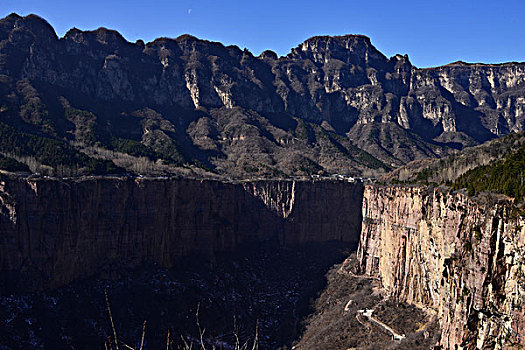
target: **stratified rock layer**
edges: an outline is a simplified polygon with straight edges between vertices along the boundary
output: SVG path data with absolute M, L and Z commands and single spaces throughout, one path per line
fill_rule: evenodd
M 267 240 L 278 240 L 281 244 L 292 245 L 309 242 L 339 240 L 357 244 L 360 230 L 363 185 L 339 182 L 269 181 L 234 183 L 180 179 L 109 179 L 97 178 L 63 181 L 47 179 L 4 179 L 0 182 L 0 291 L 51 288 L 66 284 L 74 279 L 114 271 L 139 267 L 149 264 L 158 264 L 165 267 L 174 267 L 181 258 L 190 255 L 212 260 L 215 252 L 230 251 L 242 244 Z
M 442 328 L 441 345 L 446 349 L 499 349 L 525 346 L 525 314 L 523 310 L 525 303 L 525 221 L 509 203 L 504 201 L 487 200 L 483 203 L 471 200 L 463 194 L 454 194 L 417 187 L 390 187 L 366 186 L 363 201 L 363 223 L 358 256 L 363 273 L 379 277 L 386 291 L 391 297 L 434 310 L 437 314 Z

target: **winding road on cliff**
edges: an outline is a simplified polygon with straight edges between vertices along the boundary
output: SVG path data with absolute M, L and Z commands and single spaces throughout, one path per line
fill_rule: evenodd
M 393 340 L 401 340 L 405 338 L 405 334 L 399 334 L 393 329 L 379 320 L 373 317 L 372 315 L 374 311 L 374 309 L 367 309 L 363 310 L 358 310 L 356 314 L 356 317 L 360 323 L 361 323 L 359 319 L 358 318 L 359 315 L 362 315 L 368 318 L 368 320 L 377 324 L 382 327 L 390 333 L 392 334 L 393 338 Z
M 373 322 L 380 326 L 390 333 L 392 334 L 393 340 L 401 340 L 405 338 L 405 334 L 399 334 L 393 329 L 379 320 L 372 316 L 374 309 L 366 309 L 362 310 L 358 310 L 356 314 L 356 318 L 358 322 L 365 326 L 365 324 L 359 320 L 359 315 L 365 316 L 371 322 Z M 343 262 L 337 273 L 348 275 L 355 278 L 362 279 L 377 279 L 370 276 L 358 275 L 355 274 L 347 268 L 351 261 L 351 259 L 349 258 Z M 351 298 L 344 306 L 344 312 L 350 311 L 350 307 L 354 301 Z

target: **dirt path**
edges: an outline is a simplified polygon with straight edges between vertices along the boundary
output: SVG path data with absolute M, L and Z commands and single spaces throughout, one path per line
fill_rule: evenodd
M 407 349 L 429 349 L 436 343 L 439 330 L 434 323 L 428 323 L 423 311 L 413 306 L 403 303 L 391 302 L 382 290 L 380 281 L 365 275 L 360 275 L 354 252 L 345 262 L 333 268 L 327 275 L 327 286 L 323 292 L 313 304 L 314 311 L 305 322 L 306 326 L 303 335 L 293 346 L 298 350 L 303 349 L 355 349 L 359 348 L 374 349 L 386 349 L 396 347 Z M 429 324 L 432 325 L 427 334 L 426 330 Z
M 368 318 L 369 321 L 374 322 L 392 334 L 393 340 L 401 340 L 405 338 L 405 334 L 399 334 L 393 329 L 379 320 L 372 316 L 374 309 L 367 309 L 363 310 L 358 310 L 356 316 L 358 322 L 365 326 L 365 324 L 359 320 L 359 315 L 362 315 Z M 341 274 L 347 275 L 357 279 L 380 280 L 378 278 L 370 276 L 362 275 L 356 275 L 348 268 L 350 264 L 352 259 L 348 257 L 343 263 L 337 272 Z M 351 299 L 344 305 L 344 312 L 348 312 L 353 301 Z
M 364 310 L 358 310 L 356 315 L 356 319 L 359 314 L 360 314 L 366 317 L 371 321 L 374 322 L 392 334 L 393 338 L 393 340 L 401 340 L 405 338 L 405 334 L 399 334 L 393 329 L 379 320 L 373 317 L 372 315 L 374 311 L 374 309 L 366 309 Z

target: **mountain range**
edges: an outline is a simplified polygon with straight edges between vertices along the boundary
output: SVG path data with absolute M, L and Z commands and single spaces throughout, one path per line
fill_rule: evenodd
M 437 158 L 497 137 L 525 129 L 525 63 L 486 64 L 458 62 L 435 68 L 416 68 L 406 54 L 388 58 L 375 48 L 368 37 L 360 35 L 311 37 L 281 58 L 270 50 L 255 56 L 248 50 L 183 35 L 175 39 L 160 38 L 148 43 L 127 41 L 118 32 L 104 28 L 88 32 L 73 28 L 60 38 L 45 20 L 35 15 L 23 17 L 13 13 L 0 21 L 0 152 L 5 158 L 26 166 L 32 171 L 54 175 L 124 172 L 143 174 L 174 174 L 224 176 L 237 178 L 290 176 L 334 173 L 367 176 L 381 174 L 412 161 L 430 157 Z

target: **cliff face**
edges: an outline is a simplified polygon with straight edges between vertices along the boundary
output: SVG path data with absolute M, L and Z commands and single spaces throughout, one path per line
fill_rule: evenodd
M 387 293 L 394 298 L 436 311 L 442 327 L 441 345 L 446 349 L 476 349 L 499 349 L 525 345 L 523 333 L 525 321 L 525 221 L 506 202 L 478 203 L 461 194 L 453 194 L 416 187 L 390 187 L 366 186 L 363 201 L 363 224 L 358 253 L 358 258 L 363 273 L 379 277 Z
M 206 180 L 172 179 L 88 178 L 81 180 L 4 178 L 0 184 L 0 292 L 58 287 L 79 278 L 152 264 L 173 268 L 186 256 L 199 256 L 213 260 L 215 253 L 242 249 L 242 244 L 273 240 L 285 245 L 338 240 L 359 244 L 358 257 L 362 273 L 379 277 L 388 295 L 395 299 L 409 302 L 437 314 L 442 330 L 440 343 L 446 349 L 488 349 L 524 345 L 525 307 L 525 219 L 505 201 L 473 201 L 464 195 L 416 187 L 385 187 L 325 181 L 260 181 L 233 183 Z
M 422 69 L 413 66 L 405 54 L 387 58 L 373 46 L 369 38 L 358 35 L 312 37 L 281 58 L 268 51 L 255 58 L 249 51 L 184 35 L 175 39 L 161 38 L 147 44 L 127 42 L 118 32 L 102 28 L 92 31 L 71 30 L 62 38 L 58 38 L 51 26 L 38 16 L 21 17 L 14 14 L 0 20 L 0 115 L 4 121 L 18 128 L 89 146 L 96 143 L 110 149 L 116 148 L 108 140 L 115 138 L 138 141 L 158 156 L 176 162 L 195 159 L 218 172 L 231 174 L 275 171 L 287 173 L 326 171 L 359 173 L 401 164 L 417 159 L 442 155 L 454 147 L 476 144 L 497 136 L 524 129 L 525 64 L 519 63 L 494 65 L 455 63 L 441 67 Z M 356 145 L 386 164 L 381 164 L 356 150 Z M 122 152 L 137 153 L 137 145 L 132 151 L 123 147 Z
M 183 256 L 196 255 L 212 260 L 215 252 L 230 251 L 242 244 L 267 240 L 279 240 L 281 244 L 291 245 L 319 241 L 340 240 L 357 244 L 361 221 L 360 213 L 363 185 L 338 182 L 323 182 L 265 181 L 236 184 L 211 181 L 186 180 L 92 179 L 64 181 L 45 179 L 3 179 L 0 185 L 0 278 L 3 291 L 26 289 L 51 288 L 63 285 L 77 278 L 150 264 L 173 268 Z

